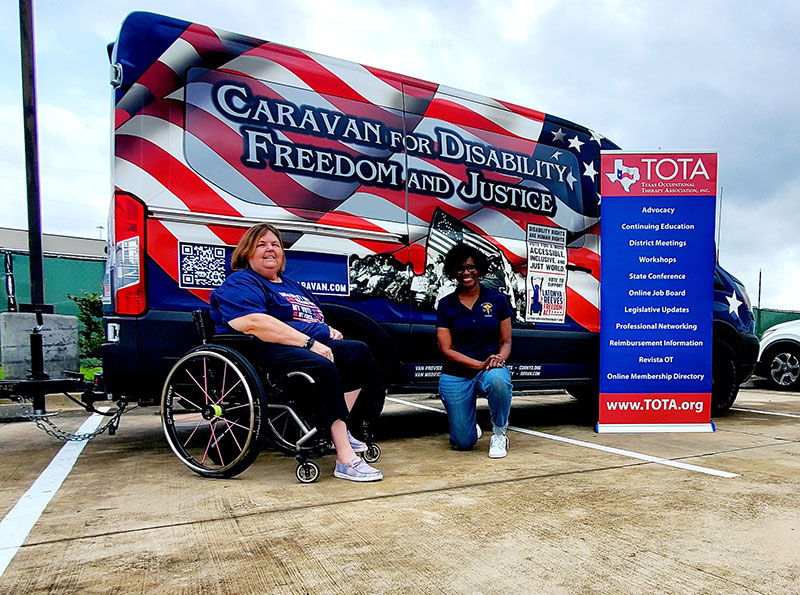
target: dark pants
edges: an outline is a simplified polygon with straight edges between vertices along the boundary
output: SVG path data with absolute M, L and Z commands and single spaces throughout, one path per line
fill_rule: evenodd
M 332 350 L 334 358 L 333 362 L 322 356 L 300 347 L 288 346 L 275 343 L 260 343 L 256 346 L 253 356 L 257 364 L 265 371 L 276 374 L 283 374 L 293 371 L 305 372 L 315 380 L 313 391 L 315 422 L 320 430 L 327 431 L 336 419 L 347 421 L 349 413 L 344 398 L 344 393 L 368 386 L 372 386 L 375 382 L 376 366 L 367 345 L 359 341 L 345 340 L 331 341 L 326 343 Z

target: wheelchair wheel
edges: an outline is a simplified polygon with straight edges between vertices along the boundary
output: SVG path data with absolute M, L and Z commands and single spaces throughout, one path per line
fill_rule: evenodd
M 363 457 L 364 461 L 371 464 L 376 462 L 380 459 L 381 453 L 381 449 L 379 445 L 374 443 L 367 443 L 367 450 L 363 453 Z
M 296 477 L 300 483 L 313 483 L 320 477 L 320 468 L 314 461 L 305 461 L 305 462 L 299 463 L 295 471 Z
M 262 445 L 262 417 L 266 407 L 264 388 L 254 367 L 237 352 L 224 346 L 206 345 L 191 351 L 175 364 L 168 376 L 162 393 L 161 408 L 162 427 L 169 446 L 182 462 L 200 476 L 215 478 L 230 478 L 246 470 L 256 458 Z

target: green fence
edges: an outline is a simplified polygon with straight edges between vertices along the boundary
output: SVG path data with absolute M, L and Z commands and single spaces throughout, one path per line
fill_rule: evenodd
M 75 303 L 67 298 L 67 294 L 81 295 L 81 291 L 102 294 L 102 284 L 105 267 L 105 262 L 93 260 L 83 260 L 66 257 L 45 257 L 43 262 L 45 295 L 45 303 L 54 305 L 56 314 L 69 315 L 78 315 L 78 309 Z M 21 254 L 12 254 L 12 260 L 15 284 L 15 292 L 17 303 L 30 303 L 29 256 Z M 4 274 L 2 274 L 3 279 L 0 285 L 0 311 L 8 311 L 8 302 Z M 0 273 L 4 273 L 2 266 L 0 266 Z M 3 256 L 0 252 L 0 263 Z
M 756 332 L 760 338 L 764 331 L 777 324 L 788 321 L 800 319 L 800 312 L 796 311 L 769 309 L 763 308 L 761 309 L 755 308 L 754 311 L 756 322 Z

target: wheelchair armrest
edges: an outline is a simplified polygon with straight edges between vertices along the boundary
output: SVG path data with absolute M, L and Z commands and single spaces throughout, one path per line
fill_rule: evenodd
M 223 334 L 215 334 L 211 337 L 210 342 L 218 344 L 229 345 L 247 345 L 259 340 L 256 336 L 240 333 L 225 333 Z
M 203 344 L 210 343 L 208 342 L 229 345 L 245 345 L 258 340 L 255 336 L 238 333 L 224 333 L 218 334 L 214 333 L 215 325 L 211 318 L 209 310 L 205 309 L 199 309 L 192 312 L 192 317 L 198 334 Z

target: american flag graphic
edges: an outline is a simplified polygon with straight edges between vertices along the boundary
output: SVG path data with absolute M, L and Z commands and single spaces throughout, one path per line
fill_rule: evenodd
M 420 275 L 430 254 L 443 254 L 454 241 L 467 241 L 487 253 L 498 253 L 518 272 L 526 266 L 526 231 L 528 223 L 566 228 L 570 262 L 593 272 L 568 275 L 568 317 L 582 328 L 599 329 L 599 150 L 617 146 L 590 130 L 537 111 L 377 69 L 157 15 L 136 12 L 127 18 L 111 59 L 122 66 L 123 82 L 115 91 L 114 179 L 117 192 L 133 194 L 148 206 L 147 253 L 167 277 L 178 282 L 178 243 L 234 246 L 249 225 L 266 220 L 297 233 L 288 234 L 293 249 L 363 256 L 390 252 Z M 406 175 L 413 170 L 456 189 L 467 180 L 468 171 L 481 165 L 442 158 L 437 134 L 445 128 L 471 147 L 481 147 L 550 163 L 548 170 L 563 172 L 563 193 L 552 216 L 467 201 L 454 191 L 444 196 L 426 189 L 377 183 L 369 180 L 320 175 L 338 154 L 342 163 L 372 162 L 390 173 L 395 165 Z M 219 106 L 219 89 L 225 84 L 246 86 L 250 95 L 232 89 L 229 108 L 245 114 L 247 106 L 276 122 L 251 135 L 263 148 L 250 150 L 262 161 L 257 167 L 248 162 L 247 127 Z M 527 176 L 500 168 L 482 168 L 482 175 L 496 184 L 544 193 L 548 188 Z M 419 146 L 363 141 L 368 121 L 384 133 L 400 129 Z M 348 137 L 326 134 L 324 126 L 337 116 L 354 118 Z M 299 168 L 305 155 L 314 155 L 317 171 L 305 172 Z M 276 167 L 278 145 L 287 163 L 291 157 L 294 169 Z M 185 289 L 206 302 L 209 289 Z M 253 97 L 263 98 L 263 104 L 246 104 Z
M 435 260 L 439 257 L 443 258 L 457 243 L 464 243 L 473 247 L 488 255 L 501 255 L 502 251 L 489 241 L 484 239 L 478 234 L 472 231 L 442 210 L 436 210 L 431 225 L 427 246 L 429 260 Z

